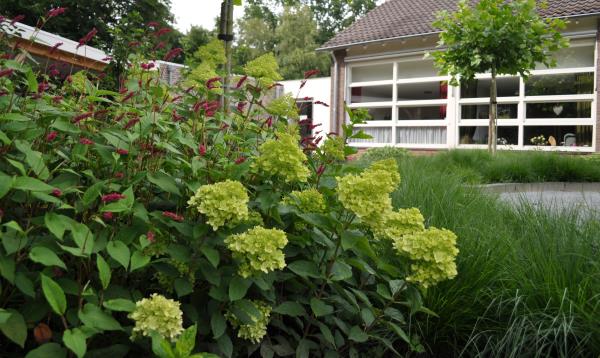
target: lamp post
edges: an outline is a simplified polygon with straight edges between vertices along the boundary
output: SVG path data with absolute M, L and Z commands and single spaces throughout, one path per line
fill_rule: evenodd
M 230 89 L 232 54 L 232 43 L 234 38 L 233 31 L 233 14 L 234 0 L 223 0 L 221 7 L 221 13 L 218 38 L 224 42 L 226 59 L 226 63 L 224 67 L 225 76 L 223 83 L 223 93 L 219 102 L 227 115 L 229 112 L 229 99 L 228 94 Z

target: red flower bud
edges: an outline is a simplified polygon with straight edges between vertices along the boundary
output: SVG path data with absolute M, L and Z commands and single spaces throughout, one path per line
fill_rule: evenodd
M 154 243 L 156 241 L 155 239 L 155 235 L 152 231 L 148 231 L 146 235 L 148 240 L 150 243 Z
M 119 149 L 116 150 L 116 152 L 120 155 L 125 155 L 129 154 L 128 150 L 119 148 Z
M 200 144 L 198 148 L 199 150 L 199 155 L 201 156 L 205 156 L 206 152 L 206 146 L 204 144 Z
M 111 221 L 114 217 L 114 216 L 113 212 L 105 212 L 102 214 L 103 220 L 107 221 Z
M 246 160 L 246 158 L 242 156 L 240 157 L 235 160 L 235 164 L 238 165 L 244 163 Z
M 5 70 L 0 70 L 0 78 L 13 75 L 14 70 L 12 69 L 3 69 Z
M 93 38 L 97 33 L 98 32 L 96 28 L 95 27 L 83 37 L 79 40 L 79 43 L 77 47 L 75 48 L 77 49 L 83 46 Z
M 62 191 L 60 189 L 56 188 L 54 190 L 53 188 L 51 195 L 56 196 L 54 197 L 58 197 L 62 196 Z
M 304 79 L 309 79 L 309 78 L 319 74 L 320 72 L 319 70 L 315 69 L 307 71 L 304 74 Z
M 49 142 L 53 141 L 57 136 L 58 133 L 55 131 L 51 131 L 51 133 L 50 131 L 46 137 L 46 140 Z
M 168 211 L 163 211 L 162 215 L 165 217 L 166 217 L 178 222 L 182 222 L 184 221 L 184 217 L 172 212 Z
M 61 7 L 57 7 L 59 8 L 55 8 L 48 11 L 46 15 L 46 18 L 50 18 L 58 16 L 64 13 L 67 9 L 68 8 Z
M 116 172 L 114 175 L 114 177 L 118 179 L 122 179 L 124 177 L 124 173 L 122 172 Z
M 326 169 L 324 165 L 320 165 L 317 170 L 316 174 L 318 175 L 316 176 L 321 176 L 325 171 Z
M 81 143 L 79 144 L 87 145 L 91 145 L 95 143 L 91 140 L 87 138 L 82 138 L 84 137 L 80 138 L 79 142 Z
M 245 76 L 241 77 L 238 81 L 235 87 L 235 89 L 238 89 L 244 84 L 248 77 L 246 74 Z
M 110 193 L 112 194 L 107 194 L 102 196 L 101 199 L 101 201 L 105 203 L 117 201 L 121 200 L 126 198 L 126 196 L 122 194 L 118 193 Z

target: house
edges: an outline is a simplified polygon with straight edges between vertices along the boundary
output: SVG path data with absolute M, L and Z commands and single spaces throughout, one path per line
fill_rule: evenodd
M 320 78 L 311 78 L 307 80 L 289 80 L 279 82 L 283 87 L 275 87 L 281 91 L 276 96 L 282 95 L 284 93 L 289 93 L 296 98 L 296 102 L 300 113 L 300 119 L 304 121 L 309 120 L 312 126 L 303 125 L 302 130 L 302 137 L 319 134 L 323 135 L 331 132 L 330 121 L 330 109 L 329 105 L 331 84 L 331 77 L 322 77 Z
M 471 83 L 458 87 L 448 86 L 448 77 L 439 75 L 431 58 L 424 58 L 426 53 L 436 48 L 439 32 L 431 24 L 440 10 L 454 11 L 457 7 L 457 0 L 388 0 L 370 12 L 322 46 L 319 50 L 330 52 L 335 60 L 332 67 L 330 125 L 333 131 L 338 131 L 345 119 L 344 104 L 352 108 L 367 108 L 373 119 L 360 127 L 374 139 L 354 141 L 352 145 L 362 147 L 396 146 L 414 149 L 482 148 L 487 144 L 490 74 L 479 74 Z M 498 137 L 499 148 L 533 149 L 532 138 L 544 136 L 546 145 L 539 148 L 550 150 L 589 152 L 600 151 L 598 91 L 600 62 L 598 56 L 600 41 L 600 0 L 548 0 L 548 8 L 540 10 L 542 16 L 564 18 L 569 21 L 564 35 L 570 39 L 570 47 L 556 53 L 558 66 L 549 70 L 541 65 L 533 71 L 527 82 L 517 76 L 504 76 L 498 79 L 499 106 Z

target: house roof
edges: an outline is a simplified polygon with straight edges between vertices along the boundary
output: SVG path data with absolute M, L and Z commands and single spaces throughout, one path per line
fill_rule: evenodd
M 458 0 L 388 0 L 381 5 L 371 11 L 323 45 L 319 50 L 333 50 L 366 43 L 438 33 L 439 31 L 430 24 L 436 19 L 436 15 L 440 10 L 456 11 Z M 539 11 L 543 17 L 556 17 L 565 18 L 600 14 L 600 0 L 548 0 L 548 7 Z

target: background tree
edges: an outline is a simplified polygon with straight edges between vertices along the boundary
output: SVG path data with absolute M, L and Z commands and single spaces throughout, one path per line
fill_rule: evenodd
M 488 148 L 491 153 L 495 153 L 497 144 L 497 88 L 496 79 L 498 75 L 520 75 L 526 78 L 539 62 L 551 68 L 556 65 L 556 61 L 552 56 L 553 52 L 568 45 L 568 40 L 562 37 L 559 31 L 565 27 L 565 22 L 559 19 L 543 19 L 538 15 L 536 0 L 516 0 L 509 2 L 502 0 L 482 0 L 472 8 L 467 0 L 460 0 L 458 9 L 455 13 L 441 12 L 433 25 L 441 30 L 439 47 L 448 49 L 437 51 L 432 54 L 440 71 L 451 75 L 451 85 L 457 85 L 472 80 L 477 73 L 491 73 L 489 122 L 488 135 Z
M 317 44 L 322 44 L 333 37 L 336 33 L 344 29 L 354 22 L 359 17 L 365 14 L 384 1 L 378 0 L 248 0 L 248 4 L 257 6 L 261 9 L 264 16 L 272 16 L 273 12 L 271 9 L 279 7 L 304 5 L 309 7 L 313 14 L 313 19 L 318 23 L 318 32 L 316 38 Z
M 180 42 L 184 51 L 186 58 L 191 54 L 197 51 L 200 47 L 209 43 L 211 39 L 215 37 L 214 32 L 206 29 L 201 26 L 191 26 L 190 30 L 186 34 L 180 38 Z
M 44 30 L 57 34 L 76 41 L 83 37 L 94 27 L 99 31 L 89 44 L 110 51 L 116 42 L 114 30 L 123 18 L 135 12 L 140 15 L 136 23 L 132 23 L 131 19 L 127 21 L 131 26 L 146 27 L 148 22 L 154 21 L 166 26 L 173 23 L 174 17 L 170 10 L 171 5 L 170 0 L 63 0 L 59 1 L 55 0 L 0 0 L 0 10 L 3 16 L 13 17 L 20 15 L 26 15 L 22 22 L 31 26 L 35 26 L 39 18 L 47 13 L 50 8 L 64 7 L 68 10 L 60 16 L 60 21 L 50 21 L 45 25 Z M 183 35 L 176 31 L 172 31 L 163 40 L 169 42 L 170 47 L 176 47 L 179 38 Z

